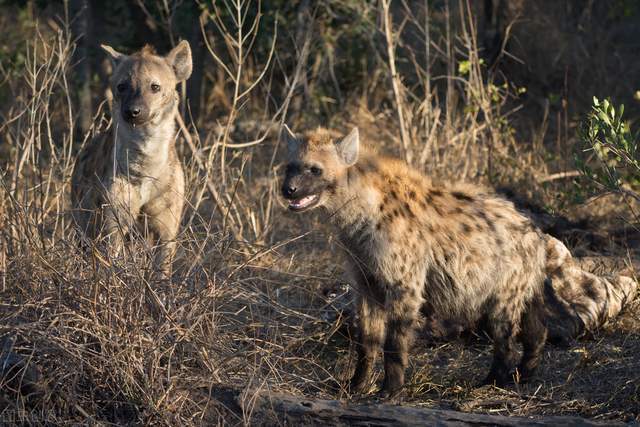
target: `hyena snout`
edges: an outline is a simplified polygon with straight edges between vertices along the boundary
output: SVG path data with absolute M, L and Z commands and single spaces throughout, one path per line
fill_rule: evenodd
M 304 174 L 294 174 L 288 173 L 283 182 L 281 190 L 282 196 L 288 201 L 289 209 L 293 211 L 303 211 L 317 206 L 323 189 L 314 183 L 312 179 Z
M 149 120 L 149 110 L 143 103 L 137 102 L 133 102 L 131 103 L 123 103 L 121 111 L 122 116 L 128 123 L 136 125 L 144 123 Z
M 289 199 L 294 199 L 300 193 L 299 188 L 299 184 L 296 180 L 292 179 L 285 179 L 282 186 L 281 191 L 284 198 Z
M 285 199 L 290 200 L 307 195 L 312 192 L 309 187 L 309 183 L 305 182 L 304 175 L 299 173 L 288 170 L 282 184 L 281 191 L 282 194 Z M 293 169 L 295 168 L 289 167 L 287 169 Z

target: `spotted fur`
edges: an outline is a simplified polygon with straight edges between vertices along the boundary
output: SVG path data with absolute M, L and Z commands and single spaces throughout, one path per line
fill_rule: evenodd
M 531 376 L 538 364 L 546 337 L 541 308 L 546 260 L 545 240 L 528 218 L 518 212 L 510 202 L 483 188 L 465 184 L 440 186 L 402 161 L 369 153 L 360 149 L 357 128 L 344 139 L 322 128 L 297 137 L 288 134 L 289 160 L 281 191 L 293 210 L 305 210 L 319 206 L 324 207 L 338 230 L 347 254 L 347 265 L 352 275 L 357 297 L 359 338 L 357 347 L 358 359 L 351 386 L 354 391 L 363 391 L 367 386 L 378 348 L 383 347 L 385 372 L 383 394 L 396 397 L 403 386 L 409 351 L 421 311 L 428 315 L 470 325 L 485 317 L 494 339 L 494 359 L 486 382 L 503 384 L 511 380 L 517 354 L 514 346 L 518 335 L 524 346 L 524 352 L 519 368 L 521 379 Z
M 606 276 L 600 276 L 585 270 L 578 264 L 564 244 L 551 236 L 547 236 L 547 263 L 546 268 L 548 279 L 545 290 L 545 315 L 549 329 L 550 338 L 556 341 L 565 343 L 586 334 L 595 332 L 608 321 L 616 317 L 627 303 L 634 297 L 638 289 L 638 285 L 631 272 L 626 271 Z

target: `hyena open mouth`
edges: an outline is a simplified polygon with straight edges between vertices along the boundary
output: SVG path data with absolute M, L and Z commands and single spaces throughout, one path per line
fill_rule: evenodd
M 318 203 L 320 197 L 316 194 L 312 194 L 299 199 L 289 200 L 289 209 L 297 212 L 301 212 L 314 206 Z

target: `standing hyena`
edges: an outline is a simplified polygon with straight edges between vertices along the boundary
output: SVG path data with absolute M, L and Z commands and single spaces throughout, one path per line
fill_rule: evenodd
M 465 185 L 452 187 L 436 186 L 427 178 L 401 161 L 360 152 L 357 128 L 341 140 L 328 130 L 318 129 L 298 138 L 287 131 L 289 159 L 282 187 L 283 196 L 289 200 L 289 209 L 298 212 L 321 206 L 328 210 L 346 248 L 358 295 L 359 333 L 357 365 L 351 383 L 352 391 L 361 392 L 367 387 L 377 350 L 383 345 L 385 373 L 382 397 L 396 397 L 401 390 L 413 333 L 421 310 L 438 318 L 473 324 L 481 318 L 486 319 L 494 339 L 494 357 L 491 369 L 485 382 L 503 384 L 509 381 L 516 361 L 515 339 L 519 336 L 525 350 L 519 368 L 520 378 L 527 379 L 537 367 L 546 338 L 546 329 L 541 319 L 541 305 L 545 272 L 545 242 L 530 220 L 518 212 L 511 203 L 481 188 Z
M 156 265 L 168 274 L 175 249 L 175 241 L 183 208 L 184 178 L 183 170 L 175 149 L 176 128 L 175 119 L 179 100 L 176 85 L 189 77 L 192 70 L 191 52 L 188 42 L 182 41 L 166 57 L 158 56 L 149 45 L 129 56 L 119 53 L 107 46 L 102 47 L 111 57 L 114 69 L 111 79 L 113 123 L 108 134 L 101 135 L 87 145 L 79 156 L 73 172 L 71 198 L 76 222 L 91 239 L 108 235 L 110 250 L 119 250 L 122 244 L 122 237 L 132 225 L 144 217 L 148 226 L 161 245 L 156 257 Z

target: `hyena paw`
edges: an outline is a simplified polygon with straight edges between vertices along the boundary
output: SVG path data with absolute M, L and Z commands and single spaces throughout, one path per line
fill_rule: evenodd
M 369 392 L 370 386 L 368 379 L 357 378 L 353 377 L 349 382 L 348 386 L 348 390 L 350 394 L 365 394 Z
M 400 404 L 404 399 L 405 395 L 405 391 L 403 387 L 392 390 L 382 389 L 376 395 L 376 399 L 381 402 L 392 404 Z
M 520 366 L 517 371 L 516 376 L 517 382 L 523 384 L 528 382 L 532 380 L 533 376 L 534 377 L 537 370 L 537 366 L 532 367 L 524 366 Z
M 485 379 L 481 381 L 478 385 L 478 387 L 481 387 L 489 385 L 499 387 L 504 387 L 514 382 L 510 376 L 497 374 L 493 372 L 490 372 Z

